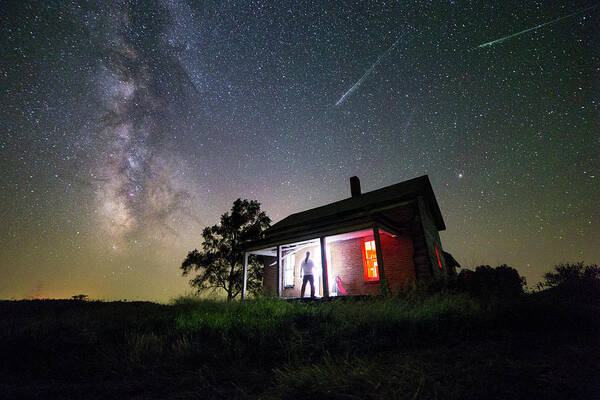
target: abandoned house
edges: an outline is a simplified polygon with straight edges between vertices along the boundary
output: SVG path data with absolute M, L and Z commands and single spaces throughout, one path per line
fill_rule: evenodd
M 362 194 L 358 177 L 350 178 L 351 197 L 337 202 L 290 215 L 267 229 L 262 239 L 246 244 L 245 250 L 243 298 L 246 294 L 248 254 L 261 255 L 264 265 L 263 289 L 264 295 L 284 298 L 300 298 L 302 279 L 301 264 L 308 250 L 314 265 L 313 272 L 316 298 L 346 295 L 376 295 L 401 287 L 410 281 L 439 274 L 455 273 L 453 260 L 449 254 L 444 254 L 438 232 L 446 229 L 445 224 L 428 177 L 427 175 Z

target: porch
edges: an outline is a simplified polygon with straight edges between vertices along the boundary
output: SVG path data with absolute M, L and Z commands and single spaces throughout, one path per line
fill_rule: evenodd
M 315 289 L 315 297 L 324 299 L 343 296 L 379 295 L 388 291 L 391 285 L 401 285 L 414 278 L 413 246 L 411 237 L 407 234 L 389 227 L 371 222 L 362 226 L 324 233 L 292 242 L 247 249 L 244 259 L 244 280 L 242 298 L 246 297 L 248 255 L 259 255 L 263 257 L 264 268 L 263 289 L 265 295 L 288 299 L 300 299 L 303 280 L 301 265 L 307 253 L 314 264 L 313 272 Z M 307 284 L 305 298 L 310 296 L 310 284 Z

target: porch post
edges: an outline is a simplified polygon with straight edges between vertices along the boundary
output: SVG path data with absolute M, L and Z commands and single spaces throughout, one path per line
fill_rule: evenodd
M 328 269 L 326 253 L 326 241 L 325 237 L 320 237 L 321 257 L 322 270 L 323 290 L 323 297 L 327 298 L 329 297 L 328 276 Z
M 245 299 L 247 294 L 247 279 L 248 259 L 248 252 L 244 252 L 244 258 L 243 277 L 243 284 L 242 295 L 242 299 Z
M 382 252 L 380 238 L 379 230 L 377 224 L 373 228 L 373 232 L 376 249 L 377 262 L 378 266 L 379 279 L 381 286 L 381 291 L 383 295 L 387 295 L 389 292 L 389 288 L 388 283 L 385 277 L 385 273 L 384 269 Z
M 279 244 L 277 247 L 277 255 L 278 275 L 278 297 L 281 298 L 282 296 L 282 252 L 281 247 Z

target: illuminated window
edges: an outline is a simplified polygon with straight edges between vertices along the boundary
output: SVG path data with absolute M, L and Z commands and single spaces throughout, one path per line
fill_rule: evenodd
M 284 287 L 289 288 L 294 287 L 294 276 L 295 258 L 295 254 L 293 253 L 288 255 L 283 258 L 284 283 Z
M 442 269 L 442 265 L 437 247 L 435 247 L 435 250 L 437 258 L 438 264 L 440 269 Z
M 376 281 L 379 279 L 378 272 L 377 256 L 376 251 L 375 241 L 371 238 L 361 238 L 363 259 L 364 272 L 364 276 L 366 281 Z

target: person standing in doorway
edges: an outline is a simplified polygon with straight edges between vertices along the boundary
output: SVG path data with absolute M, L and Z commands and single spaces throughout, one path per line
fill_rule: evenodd
M 308 250 L 306 253 L 306 258 L 301 262 L 301 266 L 300 270 L 303 277 L 303 281 L 301 289 L 301 298 L 304 298 L 304 295 L 307 282 L 310 282 L 311 290 L 311 298 L 315 297 L 314 277 L 313 272 L 314 268 L 314 264 L 310 257 L 310 253 Z

